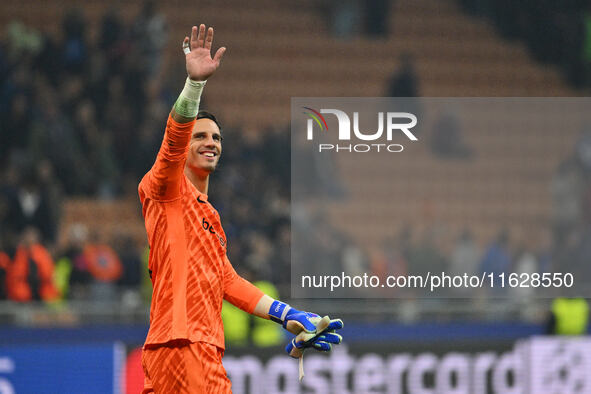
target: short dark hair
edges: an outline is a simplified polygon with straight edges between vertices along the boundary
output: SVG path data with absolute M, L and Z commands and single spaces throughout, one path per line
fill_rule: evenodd
M 200 110 L 197 115 L 196 119 L 209 119 L 213 121 L 218 127 L 221 134 L 222 128 L 215 115 L 208 111 L 204 110 Z

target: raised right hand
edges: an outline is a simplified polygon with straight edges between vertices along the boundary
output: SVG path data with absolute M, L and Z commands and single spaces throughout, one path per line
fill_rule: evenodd
M 192 26 L 191 38 L 185 37 L 183 42 L 183 46 L 189 44 L 190 52 L 185 55 L 186 59 L 186 68 L 189 78 L 195 81 L 203 81 L 208 79 L 216 70 L 219 66 L 221 59 L 227 49 L 223 46 L 217 50 L 213 58 L 211 56 L 211 49 L 213 40 L 214 28 L 208 27 L 206 36 L 206 28 L 204 24 L 200 24 L 199 31 L 196 26 Z

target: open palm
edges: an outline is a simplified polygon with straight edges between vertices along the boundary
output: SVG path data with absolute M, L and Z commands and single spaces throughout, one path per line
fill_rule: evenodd
M 191 38 L 185 37 L 183 44 L 184 47 L 190 44 L 190 52 L 186 54 L 186 68 L 189 78 L 196 81 L 203 81 L 208 79 L 215 71 L 219 65 L 226 48 L 222 47 L 217 50 L 213 58 L 211 56 L 211 50 L 213 39 L 214 29 L 210 26 L 206 31 L 205 24 L 201 24 L 198 30 L 196 26 L 192 26 Z

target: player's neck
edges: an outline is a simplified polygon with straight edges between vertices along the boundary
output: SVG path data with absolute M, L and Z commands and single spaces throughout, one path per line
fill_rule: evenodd
M 204 194 L 207 194 L 208 192 L 209 174 L 205 176 L 201 176 L 192 171 L 187 167 L 185 167 L 184 173 L 190 181 L 197 189 L 199 191 Z

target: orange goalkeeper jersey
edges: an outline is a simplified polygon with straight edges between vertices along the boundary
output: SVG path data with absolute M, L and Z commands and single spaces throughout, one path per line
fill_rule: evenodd
M 227 240 L 221 225 L 219 214 L 207 200 L 207 196 L 196 189 L 184 174 L 184 167 L 188 152 L 188 147 L 195 121 L 181 124 L 169 117 L 163 142 L 154 165 L 141 181 L 138 188 L 150 247 L 149 267 L 153 288 L 153 294 L 150 313 L 150 326 L 145 345 L 161 344 L 178 339 L 187 339 L 193 342 L 200 341 L 224 348 L 223 326 L 221 316 L 223 298 L 251 314 L 263 293 L 236 273 L 226 256 Z

